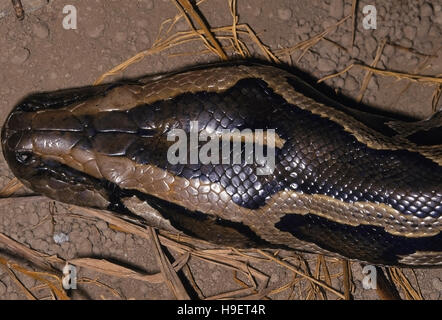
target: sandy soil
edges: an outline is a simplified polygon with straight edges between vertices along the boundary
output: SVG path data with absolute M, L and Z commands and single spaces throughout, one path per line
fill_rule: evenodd
M 134 0 L 128 1 L 106 0 L 50 0 L 22 0 L 27 12 L 24 21 L 18 21 L 15 17 L 9 0 L 0 0 L 0 124 L 19 100 L 33 92 L 54 90 L 91 84 L 103 73 L 139 52 L 152 46 L 162 22 L 179 13 L 172 0 Z M 300 51 L 282 59 L 317 79 L 339 70 L 356 61 L 371 64 L 375 56 L 378 44 L 386 37 L 397 46 L 387 45 L 377 67 L 411 73 L 442 74 L 442 4 L 440 0 L 377 1 L 359 1 L 355 45 L 350 49 L 352 24 L 349 20 L 310 50 L 298 61 Z M 66 206 L 46 199 L 1 202 L 0 210 L 0 232 L 38 251 L 68 259 L 80 257 L 100 257 L 121 263 L 147 273 L 159 272 L 150 241 L 112 229 L 104 222 L 73 214 Z M 321 32 L 352 12 L 350 0 L 274 0 L 238 0 L 238 13 L 241 23 L 248 23 L 267 46 L 274 50 L 292 46 Z M 414 84 L 385 77 L 375 77 L 370 82 L 362 102 L 376 108 L 416 118 L 427 118 L 432 112 L 431 100 L 435 87 L 430 85 Z M 83 284 L 71 294 L 74 299 L 165 299 L 174 298 L 167 286 L 107 276 L 81 269 L 81 277 L 97 278 L 117 292 L 92 284 Z M 147 58 L 115 77 L 131 77 L 168 71 L 187 66 L 219 60 L 217 56 L 205 54 L 176 56 L 170 54 L 203 50 L 193 44 L 178 47 Z M 241 288 L 233 278 L 232 271 L 191 257 L 189 265 L 196 282 L 205 297 Z M 327 81 L 327 85 L 346 97 L 357 98 L 364 75 L 362 71 L 354 69 L 347 73 Z M 199 8 L 212 27 L 231 25 L 231 20 L 227 0 L 208 0 Z M 442 294 L 442 272 L 438 270 L 415 270 L 425 299 L 440 299 Z M 263 263 L 256 267 L 270 277 L 270 287 L 277 288 L 292 280 L 293 274 L 286 269 L 270 263 Z M 0 299 L 25 299 L 25 295 L 4 269 L 0 268 Z M 361 284 L 362 274 L 360 264 L 353 263 L 353 270 L 355 290 L 353 296 L 357 299 L 378 299 L 374 290 L 364 290 Z M 362 25 L 362 8 L 367 4 L 375 4 L 378 13 L 377 30 L 365 30 Z M 62 26 L 64 5 L 74 4 L 78 11 L 78 29 L 66 30 Z M 48 298 L 48 292 L 35 289 L 37 282 L 28 277 L 18 275 L 22 282 L 40 298 Z M 0 189 L 13 177 L 0 155 Z M 276 299 L 287 299 L 291 294 L 287 290 L 269 297 Z M 190 29 L 184 20 L 175 25 L 178 32 Z M 256 57 L 262 57 L 256 45 L 249 45 Z M 63 243 L 55 243 L 54 236 L 68 236 Z M 339 281 L 333 283 L 339 290 L 342 285 Z M 412 272 L 407 273 L 413 281 Z M 247 283 L 247 277 L 240 277 Z M 22 189 L 21 194 L 29 192 Z

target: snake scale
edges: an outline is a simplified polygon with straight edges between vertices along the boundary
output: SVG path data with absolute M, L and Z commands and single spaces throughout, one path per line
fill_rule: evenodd
M 440 113 L 425 121 L 407 122 L 350 108 L 330 98 L 289 72 L 274 66 L 242 62 L 199 67 L 180 72 L 133 81 L 45 93 L 34 94 L 26 98 L 13 109 L 4 126 L 2 136 L 3 153 L 13 173 L 28 187 L 36 192 L 66 203 L 109 210 L 138 223 L 185 234 L 226 246 L 294 249 L 320 253 L 383 265 L 414 266 L 442 266 L 442 118 Z M 257 174 L 258 161 L 220 162 L 171 163 L 166 156 L 174 142 L 167 136 L 173 130 L 180 129 L 189 137 L 195 120 L 198 126 L 195 132 L 207 134 L 217 144 L 224 140 L 225 131 L 250 129 L 252 139 L 240 136 L 239 153 L 245 155 L 246 145 L 260 144 L 273 149 L 275 160 L 273 171 L 268 174 Z M 275 133 L 274 146 L 269 141 L 256 139 L 256 130 Z M 149 212 L 136 212 L 134 204 L 147 204 L 154 209 Z M 183 159 L 188 159 L 196 149 L 190 149 Z M 205 142 L 198 139 L 196 147 L 201 148 Z

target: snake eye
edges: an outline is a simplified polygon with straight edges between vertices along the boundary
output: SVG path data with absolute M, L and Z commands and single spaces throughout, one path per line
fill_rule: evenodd
M 30 164 L 30 161 L 31 163 L 33 157 L 31 152 L 18 152 L 17 151 L 16 156 L 17 161 L 21 163 L 22 164 Z

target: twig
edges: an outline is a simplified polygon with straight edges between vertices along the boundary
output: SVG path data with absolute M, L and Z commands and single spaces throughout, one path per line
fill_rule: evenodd
M 12 4 L 16 14 L 17 19 L 19 20 L 23 20 L 24 18 L 25 13 L 22 5 L 21 0 L 12 0 Z
M 274 261 L 292 271 L 297 274 L 322 287 L 332 292 L 339 297 L 343 299 L 345 299 L 345 297 L 342 293 L 322 282 L 301 272 L 294 267 L 287 263 L 261 250 L 257 251 L 262 254 L 264 256 Z
M 204 21 L 196 11 L 188 0 L 174 0 L 181 6 L 177 6 L 185 10 L 185 12 L 186 12 L 191 15 L 202 29 L 204 33 L 210 42 L 210 43 L 216 50 L 216 51 L 220 57 L 224 60 L 228 60 L 228 58 L 224 51 L 217 41 Z M 193 27 L 191 24 L 190 22 L 191 27 Z
M 169 261 L 162 250 L 160 242 L 156 233 L 155 229 L 151 227 L 147 229 L 154 243 L 156 249 L 155 251 L 157 254 L 157 259 L 159 264 L 165 281 L 168 286 L 172 291 L 177 299 L 182 300 L 191 300 L 176 272 L 171 265 Z
M 368 70 L 365 76 L 361 87 L 360 92 L 356 100 L 357 102 L 361 102 L 365 92 L 371 79 L 373 72 Z M 386 38 L 384 38 L 378 47 L 376 55 L 371 67 L 377 67 L 377 65 L 382 55 L 386 42 Z
M 10 196 L 17 191 L 23 187 L 23 184 L 16 178 L 14 178 L 10 180 L 2 190 L 0 190 L 0 197 L 5 197 L 5 198 Z
M 331 78 L 341 75 L 347 72 L 354 67 L 358 67 L 367 70 L 371 71 L 376 74 L 380 74 L 380 75 L 393 77 L 407 79 L 411 81 L 422 82 L 434 83 L 438 83 L 442 84 L 442 77 L 425 76 L 421 75 L 404 73 L 378 69 L 366 65 L 356 64 L 351 64 L 341 71 L 337 73 L 329 75 L 318 80 L 317 82 L 320 83 Z
M 350 300 L 352 299 L 351 294 L 351 270 L 350 261 L 345 259 L 345 260 L 342 261 L 343 269 L 343 282 L 344 288 L 345 300 Z

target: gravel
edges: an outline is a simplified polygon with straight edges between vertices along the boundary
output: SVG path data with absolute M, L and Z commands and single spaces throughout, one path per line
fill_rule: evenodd
M 317 65 L 317 69 L 322 72 L 329 72 L 335 70 L 336 66 L 336 64 L 334 61 L 322 58 L 321 57 L 318 61 Z
M 41 39 L 45 39 L 49 37 L 49 29 L 47 25 L 41 22 L 33 24 L 32 29 L 33 33 L 37 38 Z
M 93 27 L 87 30 L 87 34 L 90 38 L 94 39 L 98 38 L 103 35 L 105 28 L 104 24 L 100 24 L 100 25 Z
M 292 10 L 287 8 L 281 8 L 279 9 L 278 10 L 278 17 L 283 21 L 287 21 L 291 19 L 292 15 Z
M 67 234 L 63 233 L 56 233 L 58 234 L 54 234 L 53 238 L 54 242 L 60 245 L 61 244 L 63 244 L 69 241 L 69 236 Z
M 433 10 L 432 6 L 428 3 L 424 3 L 420 8 L 420 16 L 423 17 L 429 17 L 433 15 Z
M 331 16 L 337 19 L 341 19 L 343 17 L 344 13 L 344 0 L 331 0 L 329 10 L 330 17 Z
M 14 50 L 13 55 L 10 60 L 14 65 L 21 65 L 25 63 L 28 59 L 30 55 L 30 50 L 26 48 L 16 48 L 18 49 Z

